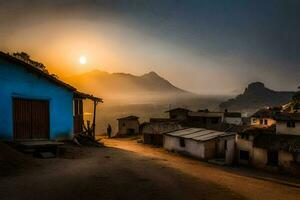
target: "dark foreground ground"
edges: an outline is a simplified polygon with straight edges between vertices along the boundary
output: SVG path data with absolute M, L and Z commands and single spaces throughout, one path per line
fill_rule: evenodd
M 42 160 L 33 158 L 14 151 L 5 145 L 0 144 L 0 199 L 35 199 L 39 200 L 68 199 L 141 199 L 162 200 L 173 199 L 268 199 L 300 199 L 300 189 L 298 188 L 276 183 L 272 181 L 261 180 L 215 166 L 169 153 L 161 149 L 145 146 L 129 139 L 112 139 L 103 141 L 109 147 L 97 148 L 83 148 L 67 145 L 67 150 L 65 155 L 59 158 Z

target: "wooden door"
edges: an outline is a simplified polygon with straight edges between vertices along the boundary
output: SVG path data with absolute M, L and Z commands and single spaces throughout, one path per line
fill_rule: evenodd
M 34 100 L 18 98 L 13 98 L 13 116 L 14 138 L 16 140 L 21 140 L 44 139 L 49 139 L 50 116 L 49 115 L 49 101 L 41 100 Z

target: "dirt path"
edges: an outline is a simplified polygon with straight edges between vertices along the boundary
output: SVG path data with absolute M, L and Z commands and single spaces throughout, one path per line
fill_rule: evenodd
M 234 193 L 238 194 L 249 199 L 270 199 L 274 200 L 289 199 L 300 199 L 300 189 L 280 184 L 270 181 L 262 180 L 251 177 L 251 172 L 239 172 L 239 169 L 233 169 L 220 167 L 203 162 L 187 158 L 168 152 L 161 148 L 157 148 L 146 145 L 140 144 L 133 140 L 129 139 L 112 139 L 106 140 L 104 139 L 105 144 L 110 147 L 119 148 L 128 151 L 134 152 L 144 156 L 150 157 L 154 160 L 157 160 L 161 164 L 172 168 L 186 174 L 210 183 L 215 184 L 223 188 L 226 188 Z M 260 175 L 260 172 L 257 172 L 252 175 Z M 299 183 L 299 179 L 295 180 Z
M 23 199 L 51 200 L 56 199 L 147 199 L 169 200 L 180 199 L 288 199 L 299 199 L 300 190 L 295 188 L 280 185 L 265 181 L 258 180 L 228 173 L 216 168 L 211 167 L 207 164 L 170 154 L 160 149 L 147 147 L 130 140 L 106 140 L 104 143 L 111 147 L 99 148 L 67 148 L 67 152 L 65 156 L 60 158 L 43 160 L 35 159 L 31 158 L 32 162 L 24 167 L 19 167 L 4 176 L 0 176 L 0 200 Z M 26 158 L 26 163 L 31 159 Z M 18 161 L 18 165 L 23 164 Z

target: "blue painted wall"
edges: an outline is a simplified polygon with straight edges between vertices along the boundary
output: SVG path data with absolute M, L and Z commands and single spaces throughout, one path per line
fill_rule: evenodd
M 29 72 L 24 68 L 0 58 L 0 139 L 4 139 L 13 140 L 13 122 L 12 101 L 13 97 L 19 97 L 31 99 L 49 100 L 50 110 L 50 139 L 56 140 L 65 139 L 69 139 L 72 137 L 73 129 L 73 92 L 46 79 L 35 74 Z

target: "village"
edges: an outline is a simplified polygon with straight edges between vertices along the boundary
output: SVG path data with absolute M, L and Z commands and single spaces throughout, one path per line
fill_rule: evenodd
M 1 52 L 0 56 L 1 92 L 0 136 L 1 140 L 1 170 L 0 191 L 1 199 L 18 199 L 22 193 L 28 199 L 56 199 L 59 195 L 72 198 L 79 194 L 81 198 L 93 199 L 100 197 L 111 199 L 123 197 L 127 199 L 140 195 L 144 199 L 170 199 L 175 197 L 179 199 L 198 199 L 199 195 L 207 194 L 207 199 L 261 199 L 284 199 L 297 199 L 300 194 L 300 118 L 300 100 L 297 94 L 286 104 L 275 107 L 262 108 L 250 117 L 244 117 L 241 112 L 221 111 L 212 111 L 205 109 L 195 111 L 184 108 L 174 108 L 164 111 L 170 116 L 166 118 L 151 118 L 146 122 L 139 122 L 139 116 L 130 115 L 118 117 L 118 130 L 113 134 L 110 126 L 105 136 L 96 133 L 96 108 L 106 101 L 99 97 L 84 93 L 54 76 L 15 56 Z M 84 105 L 85 101 L 91 101 L 94 107 L 93 121 L 84 120 Z M 167 191 L 178 187 L 187 192 L 181 193 L 166 194 Z M 27 191 L 34 186 L 38 192 L 34 194 Z M 60 177 L 70 177 L 60 182 Z M 47 187 L 46 180 L 52 180 Z M 256 195 L 265 191 L 262 197 Z M 82 187 L 81 182 L 87 185 Z M 276 192 L 271 188 L 277 188 Z

